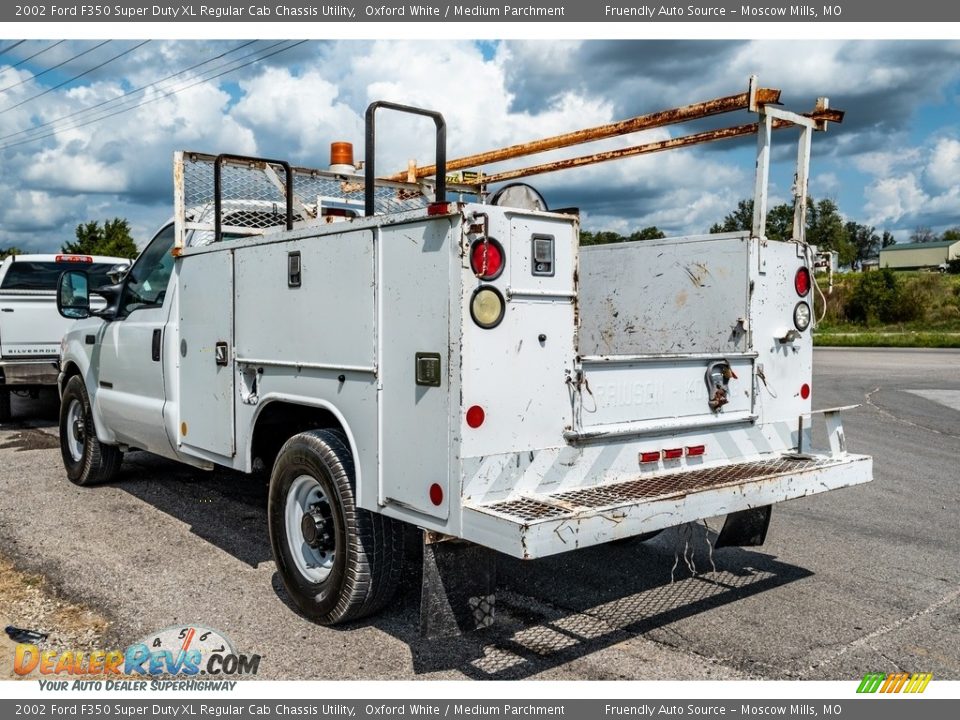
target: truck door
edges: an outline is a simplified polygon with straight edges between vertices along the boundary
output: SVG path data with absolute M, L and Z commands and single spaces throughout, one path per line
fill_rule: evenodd
M 178 280 L 179 286 L 179 367 L 178 376 L 179 398 L 179 443 L 181 451 L 206 458 L 210 453 L 231 458 L 235 450 L 234 440 L 233 283 L 233 252 L 228 250 L 210 252 L 182 257 Z
M 170 454 L 170 443 L 163 423 L 163 412 L 165 403 L 163 353 L 167 323 L 172 303 L 168 290 L 175 260 L 171 253 L 174 242 L 174 227 L 170 224 L 158 233 L 133 265 L 125 280 L 119 303 L 117 317 L 103 326 L 99 344 L 100 355 L 97 400 L 101 414 L 121 443 L 164 454 Z

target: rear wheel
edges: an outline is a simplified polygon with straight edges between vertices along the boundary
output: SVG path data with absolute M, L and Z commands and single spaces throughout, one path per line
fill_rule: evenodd
M 11 418 L 11 399 L 10 392 L 4 388 L 0 388 L 0 422 L 9 422 Z
M 294 602 L 305 615 L 322 624 L 330 625 L 361 618 L 379 611 L 393 598 L 401 579 L 404 549 L 403 524 L 357 507 L 353 458 L 342 436 L 331 430 L 314 430 L 296 435 L 283 446 L 275 462 L 270 482 L 268 520 L 273 553 L 281 579 Z
M 92 412 L 86 388 L 80 376 L 74 376 L 67 382 L 61 401 L 59 424 L 60 445 L 63 462 L 70 481 L 82 487 L 110 481 L 116 477 L 122 461 L 122 453 L 117 447 L 103 444 L 98 440 L 92 416 Z

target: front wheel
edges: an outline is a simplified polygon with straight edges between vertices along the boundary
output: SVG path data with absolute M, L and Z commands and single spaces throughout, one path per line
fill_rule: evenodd
M 330 430 L 315 430 L 296 435 L 283 446 L 275 462 L 270 483 L 268 510 L 269 531 L 274 558 L 284 586 L 298 608 L 308 617 L 322 624 L 331 625 L 368 616 L 382 609 L 395 595 L 401 577 L 404 548 L 403 525 L 387 517 L 358 508 L 355 499 L 353 458 L 341 435 Z
M 110 481 L 116 477 L 122 461 L 122 453 L 117 447 L 103 444 L 97 439 L 90 402 L 84 382 L 80 376 L 73 376 L 66 384 L 61 401 L 59 424 L 60 447 L 63 461 L 69 480 L 82 487 Z

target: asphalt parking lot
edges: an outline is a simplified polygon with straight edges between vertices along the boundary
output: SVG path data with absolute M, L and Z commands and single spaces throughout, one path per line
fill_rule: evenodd
M 378 617 L 339 629 L 311 625 L 292 609 L 274 569 L 266 528 L 266 488 L 262 482 L 226 472 L 203 473 L 141 453 L 128 454 L 119 482 L 86 490 L 71 485 L 63 474 L 56 436 L 56 398 L 47 396 L 37 403 L 14 399 L 14 422 L 0 427 L 0 552 L 21 571 L 42 575 L 57 597 L 90 609 L 107 620 L 101 643 L 116 648 L 172 624 L 198 623 L 222 630 L 241 651 L 261 654 L 259 679 L 709 679 L 740 678 L 853 680 L 868 672 L 930 672 L 938 679 L 960 678 L 960 351 L 818 349 L 814 382 L 815 407 L 862 403 L 844 416 L 848 448 L 875 456 L 875 482 L 776 506 L 766 546 L 709 552 L 705 528 L 686 526 L 645 543 L 633 541 L 528 563 L 505 559 L 499 564 L 498 621 L 494 629 L 458 638 L 430 641 L 419 638 L 417 576 L 394 605 Z M 678 555 L 690 547 L 696 574 Z M 0 621 L 19 623 L 0 608 Z M 43 628 L 56 640 L 57 627 Z

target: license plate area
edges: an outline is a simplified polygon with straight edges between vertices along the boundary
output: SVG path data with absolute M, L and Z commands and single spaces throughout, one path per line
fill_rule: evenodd
M 616 425 L 684 420 L 684 426 L 722 424 L 736 417 L 750 416 L 753 406 L 753 356 L 725 357 L 719 355 L 690 357 L 598 357 L 584 360 L 582 364 L 584 382 L 581 387 L 582 410 L 580 414 L 581 428 L 588 429 Z M 730 373 L 726 381 L 725 401 L 714 410 L 710 407 L 711 393 L 716 397 L 716 387 L 711 388 L 707 381 L 708 370 L 713 369 L 716 378 L 718 367 L 729 366 Z

